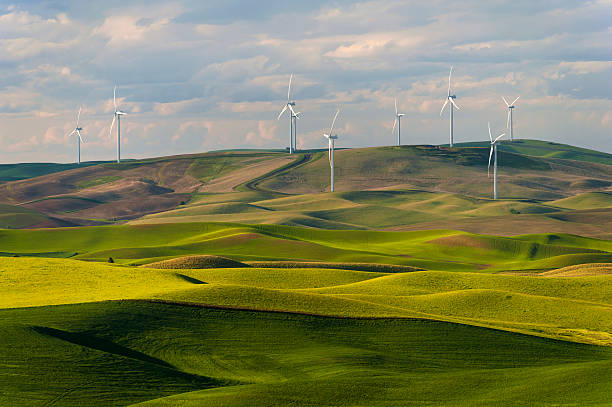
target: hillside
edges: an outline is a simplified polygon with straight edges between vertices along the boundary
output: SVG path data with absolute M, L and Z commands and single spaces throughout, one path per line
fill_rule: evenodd
M 487 177 L 488 148 L 470 147 L 452 149 L 429 146 L 404 146 L 338 150 L 336 158 L 336 194 L 327 194 L 329 170 L 325 152 L 309 151 L 290 156 L 279 151 L 229 151 L 131 161 L 119 164 L 107 163 L 0 184 L 0 226 L 10 228 L 92 225 L 128 221 L 139 223 L 214 221 L 285 224 L 331 229 L 382 229 L 405 230 L 424 228 L 455 228 L 479 233 L 512 234 L 545 232 L 578 233 L 594 236 L 607 236 L 612 228 L 610 187 L 612 183 L 612 164 L 522 155 L 515 152 L 500 152 L 500 201 L 490 200 L 491 179 Z M 522 148 L 545 154 L 544 142 L 521 141 Z M 610 154 L 598 153 L 603 162 Z M 564 151 L 575 149 L 566 145 Z
M 146 405 L 355 405 L 406 406 L 406 400 L 457 406 L 490 405 L 527 405 L 534 399 L 554 405 L 606 405 L 610 399 L 612 364 L 612 275 L 562 277 L 506 275 L 482 272 L 428 271 L 385 273 L 323 268 L 287 269 L 254 267 L 203 269 L 151 269 L 65 259 L 35 258 L 4 258 L 0 264 L 0 354 L 6 374 L 0 375 L 0 405 L 31 405 L 32 399 L 41 404 L 106 406 L 139 403 Z M 261 227 L 262 235 L 286 236 L 288 242 L 298 242 L 289 250 L 278 243 L 265 245 L 270 255 L 296 253 L 300 243 L 319 241 L 318 255 L 327 256 L 333 247 L 345 244 L 354 249 L 369 240 L 371 251 L 386 252 L 386 257 L 405 246 L 433 245 L 446 254 L 460 254 L 460 248 L 474 256 L 507 262 L 518 253 L 527 263 L 579 255 L 610 246 L 610 242 L 567 236 L 541 235 L 502 239 L 437 231 L 408 233 L 372 232 L 345 233 L 276 227 Z M 217 235 L 237 236 L 240 232 L 213 225 L 202 235 L 193 224 L 191 232 L 159 227 L 99 227 L 10 232 L 1 238 L 11 242 L 11 235 L 22 234 L 11 243 L 47 242 L 47 249 L 66 243 L 89 251 L 122 246 L 150 235 L 153 244 L 181 242 L 193 248 Z M 261 247 L 249 246 L 250 253 L 263 255 Z M 224 247 L 219 240 L 209 247 Z
M 612 241 L 571 235 L 553 234 L 522 235 L 510 238 L 497 236 L 473 234 L 449 230 L 431 230 L 407 232 L 349 231 L 333 231 L 275 225 L 254 225 L 219 223 L 181 223 L 177 224 L 105 226 L 28 230 L 0 230 L 3 256 L 68 257 L 81 260 L 106 262 L 111 257 L 116 263 L 134 265 L 146 264 L 172 258 L 196 255 L 218 255 L 242 262 L 258 261 L 324 262 L 333 268 L 329 263 L 368 263 L 395 264 L 430 270 L 465 271 L 474 272 L 525 271 L 538 272 L 577 264 L 610 262 L 612 258 Z

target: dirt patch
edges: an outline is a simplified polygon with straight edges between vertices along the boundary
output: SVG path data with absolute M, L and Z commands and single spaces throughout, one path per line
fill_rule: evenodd
M 454 236 L 449 236 L 435 239 L 427 242 L 428 243 L 451 247 L 466 247 L 482 249 L 489 249 L 492 247 L 488 241 L 471 236 L 465 235 L 452 235 Z
M 234 188 L 250 180 L 261 176 L 267 173 L 283 166 L 294 160 L 295 159 L 290 156 L 266 160 L 265 160 L 238 170 L 236 170 L 227 175 L 215 179 L 199 188 L 198 192 L 211 192 L 215 193 L 232 192 Z
M 612 275 L 612 263 L 592 263 L 588 264 L 583 264 L 570 266 L 548 271 L 543 273 L 540 273 L 539 276 L 546 277 L 582 277 L 591 276 Z
M 161 261 L 144 265 L 140 267 L 159 269 L 199 269 L 222 268 L 238 268 L 251 267 L 248 265 L 225 257 L 212 255 L 199 255 L 195 256 L 186 256 L 168 260 Z

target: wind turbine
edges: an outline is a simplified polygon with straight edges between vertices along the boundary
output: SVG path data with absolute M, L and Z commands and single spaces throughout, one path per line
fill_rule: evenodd
M 82 106 L 81 106 L 77 115 L 76 125 L 75 129 L 65 137 L 69 137 L 75 134 L 77 135 L 77 163 L 79 166 L 81 161 L 80 158 L 80 146 L 81 142 L 85 143 L 84 142 L 81 136 L 80 131 L 84 129 L 83 128 L 79 126 L 79 121 L 82 108 Z
M 510 128 L 510 140 L 513 141 L 513 111 L 515 107 L 514 105 L 516 102 L 520 97 L 519 95 L 511 104 L 507 102 L 507 101 L 503 96 L 502 98 L 506 105 L 508 109 L 507 124 L 506 128 Z
M 300 113 L 296 113 L 294 110 L 295 102 L 290 100 L 290 96 L 291 86 L 293 74 L 291 74 L 288 88 L 287 101 L 285 105 L 278 116 L 277 120 L 280 120 L 281 116 L 289 109 L 290 113 L 290 140 L 289 153 L 292 154 L 294 150 L 294 142 L 295 138 L 294 129 L 297 123 L 295 119 L 298 118 Z
M 454 108 L 461 110 L 456 104 L 454 100 L 456 97 L 456 95 L 451 95 L 451 78 L 453 67 L 451 66 L 449 75 L 447 96 L 444 104 L 440 112 L 440 116 L 441 116 L 446 106 L 450 102 L 449 108 L 450 112 L 450 127 L 449 131 L 450 143 L 450 148 L 452 148 L 454 139 L 453 138 L 453 128 Z
M 330 165 L 330 192 L 334 192 L 334 158 L 335 140 L 338 139 L 338 136 L 333 134 L 334 125 L 340 111 L 340 109 L 338 108 L 332 122 L 329 134 L 324 134 L 322 135 L 328 139 L 328 157 Z
M 117 163 L 120 163 L 120 145 L 121 147 L 120 138 L 120 115 L 124 115 L 128 114 L 119 110 L 117 106 L 116 99 L 116 91 L 117 87 L 115 85 L 113 95 L 114 111 L 113 116 L 113 120 L 110 127 L 109 134 L 112 137 L 112 132 L 115 121 L 117 121 Z
M 490 137 L 491 146 L 489 158 L 488 171 L 488 175 L 490 178 L 490 172 L 489 172 L 491 164 L 491 159 L 494 154 L 494 179 L 493 183 L 494 187 L 494 200 L 497 200 L 497 144 L 500 139 L 505 135 L 505 133 L 501 134 L 494 140 L 493 140 L 490 127 L 490 123 L 488 123 L 489 139 Z
M 406 114 L 400 113 L 398 112 L 397 101 L 397 99 L 395 99 L 395 119 L 393 127 L 392 132 L 394 131 L 396 126 L 397 126 L 398 132 L 397 131 L 398 138 L 397 145 L 400 146 L 401 144 L 401 117 L 405 115 Z

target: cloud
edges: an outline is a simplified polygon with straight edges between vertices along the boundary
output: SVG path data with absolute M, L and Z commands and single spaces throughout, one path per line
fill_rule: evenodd
M 316 147 L 337 105 L 342 105 L 343 146 L 367 146 L 394 142 L 386 127 L 392 124 L 396 96 L 406 116 L 402 124 L 411 143 L 445 143 L 447 122 L 438 115 L 446 90 L 449 65 L 454 64 L 453 90 L 462 109 L 456 115 L 458 141 L 474 138 L 485 122 L 506 120 L 501 97 L 521 96 L 517 114 L 522 134 L 585 146 L 612 149 L 608 142 L 612 107 L 610 44 L 612 12 L 609 1 L 512 2 L 501 0 L 489 4 L 475 0 L 453 3 L 422 1 L 380 0 L 288 3 L 277 0 L 262 3 L 233 0 L 187 1 L 137 0 L 129 4 L 65 1 L 58 3 L 37 0 L 18 3 L 0 13 L 0 136 L 4 145 L 11 144 L 13 153 L 0 152 L 0 162 L 19 160 L 44 161 L 73 160 L 61 147 L 70 142 L 62 137 L 73 124 L 77 106 L 86 105 L 82 118 L 87 136 L 85 154 L 101 158 L 114 156 L 114 140 L 108 133 L 114 84 L 120 84 L 118 103 L 129 114 L 125 120 L 126 155 L 147 156 L 210 149 L 285 146 L 289 123 L 274 120 L 286 99 L 288 75 L 295 73 L 292 94 L 303 117 L 298 126 L 298 140 L 306 146 Z
M 251 131 L 247 133 L 245 138 L 247 143 L 257 146 L 261 147 L 267 145 L 270 141 L 277 140 L 276 135 L 277 125 L 272 121 L 268 121 L 262 120 L 257 122 L 257 131 Z

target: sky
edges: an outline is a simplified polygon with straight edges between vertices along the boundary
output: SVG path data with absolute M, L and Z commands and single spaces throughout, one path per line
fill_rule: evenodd
M 112 160 L 115 156 L 116 135 L 109 132 L 113 114 L 112 89 L 117 84 L 119 108 L 129 114 L 122 118 L 122 158 L 139 158 L 237 148 L 284 148 L 289 145 L 289 118 L 276 119 L 286 100 L 289 75 L 294 74 L 292 96 L 302 116 L 298 123 L 297 148 L 325 148 L 324 133 L 338 106 L 342 110 L 337 122 L 338 148 L 394 145 L 397 136 L 392 133 L 395 97 L 402 113 L 402 141 L 406 144 L 448 144 L 448 115 L 439 116 L 447 92 L 449 67 L 454 66 L 452 91 L 460 108 L 455 114 L 455 142 L 488 140 L 487 121 L 497 135 L 506 131 L 506 107 L 501 97 L 512 100 L 521 95 L 514 112 L 516 137 L 560 142 L 612 153 L 612 0 L 577 1 L 563 0 L 466 1 L 415 0 L 353 1 L 235 0 L 179 1 L 116 1 L 92 2 L 60 0 L 0 2 L 0 163 L 31 162 L 70 162 L 76 159 L 76 139 L 67 135 L 75 126 L 77 110 L 82 106 L 82 160 Z

